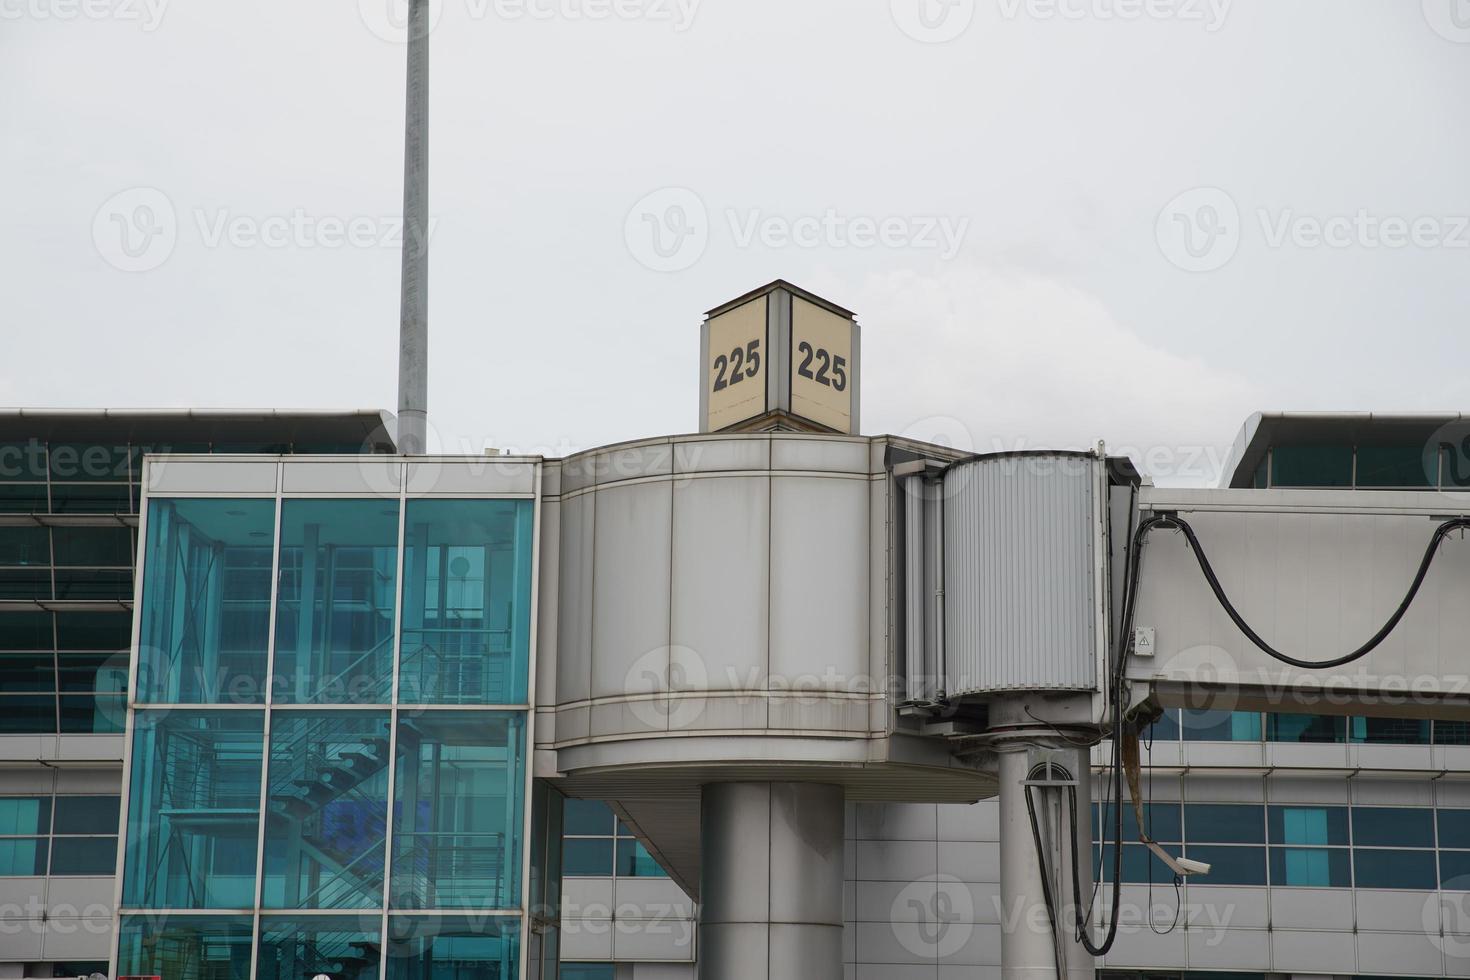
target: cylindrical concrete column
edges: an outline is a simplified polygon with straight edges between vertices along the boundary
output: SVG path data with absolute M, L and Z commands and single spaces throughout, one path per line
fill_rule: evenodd
M 1064 816 L 1062 809 L 1071 802 L 1064 786 L 1031 790 L 1051 884 L 1056 920 L 1054 931 L 1047 915 L 1042 865 L 1038 858 L 1025 789 L 1033 759 L 1025 744 L 1015 744 L 999 754 L 999 785 L 1002 919 L 1002 980 L 1056 980 L 1059 955 L 1067 980 L 1091 980 L 1095 973 L 1096 962 L 1076 938 L 1076 923 L 1084 904 L 1091 898 L 1090 759 L 1086 749 L 1062 751 L 1069 776 L 1076 781 L 1076 810 Z M 1065 835 L 1076 835 L 1079 878 L 1083 893 L 1080 897 L 1072 892 L 1071 846 Z
M 702 844 L 699 947 L 699 980 L 842 980 L 844 792 L 839 786 L 795 783 L 733 783 L 705 785 L 702 790 Z
M 1056 980 L 1054 939 L 1047 925 L 1041 867 L 1037 857 L 1024 784 L 1029 777 L 1030 757 L 1024 746 L 1011 746 L 999 755 L 999 794 L 1000 880 L 1002 904 L 1002 980 Z

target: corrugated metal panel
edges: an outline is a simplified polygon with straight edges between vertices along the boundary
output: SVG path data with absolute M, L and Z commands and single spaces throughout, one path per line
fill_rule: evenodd
M 1002 691 L 1047 690 L 1091 691 L 1096 687 L 1095 539 L 1099 532 L 1094 506 L 1100 460 L 1061 454 L 989 457 L 955 466 L 945 476 L 945 605 L 947 692 L 951 697 Z

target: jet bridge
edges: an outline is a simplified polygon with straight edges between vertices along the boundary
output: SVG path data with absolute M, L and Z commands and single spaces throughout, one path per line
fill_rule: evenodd
M 1145 487 L 1139 501 L 1141 521 L 1162 517 L 1165 521 L 1144 534 L 1131 653 L 1125 670 L 1136 700 L 1146 695 L 1162 706 L 1461 719 L 1470 717 L 1470 547 L 1462 520 L 1470 504 L 1466 495 L 1440 491 L 1250 490 L 1186 490 Z M 1304 667 L 1267 654 L 1232 617 L 1231 609 L 1258 638 Z M 1363 647 L 1378 636 L 1379 644 L 1349 663 L 1323 667 Z M 1217 596 L 1199 560 L 1202 553 L 1229 605 Z

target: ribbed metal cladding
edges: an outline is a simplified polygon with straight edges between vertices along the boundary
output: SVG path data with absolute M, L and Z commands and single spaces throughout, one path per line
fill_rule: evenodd
M 1096 689 L 1096 559 L 1101 531 L 1095 507 L 1101 460 L 1076 454 L 1011 454 L 982 458 L 953 467 L 945 476 L 945 640 L 949 697 L 999 692 L 1037 690 L 1089 691 Z

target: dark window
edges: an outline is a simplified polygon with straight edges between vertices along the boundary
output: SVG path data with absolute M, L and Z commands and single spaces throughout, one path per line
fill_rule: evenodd
M 606 804 L 600 801 L 573 799 L 566 799 L 564 815 L 564 834 L 568 836 L 611 836 L 614 831 L 614 816 Z
M 1432 890 L 1436 888 L 1438 879 L 1434 852 L 1429 850 L 1416 851 L 1406 850 L 1380 850 L 1355 847 L 1353 851 L 1356 888 L 1367 888 Z
M 119 814 L 120 798 L 116 796 L 74 796 L 58 795 L 55 799 L 54 833 L 59 835 L 82 834 L 117 834 L 119 829 Z
M 1126 883 L 1167 883 L 1173 880 L 1173 872 L 1161 860 L 1142 844 L 1128 844 L 1123 848 L 1122 867 L 1122 881 Z M 1113 881 L 1114 845 L 1108 844 L 1102 848 L 1102 859 L 1097 873 L 1100 881 Z
M 104 513 L 111 514 L 132 512 L 129 486 L 125 483 L 115 484 L 97 483 L 59 484 L 54 482 L 51 486 L 51 510 L 56 513 Z
M 1299 743 L 1340 743 L 1346 740 L 1347 718 L 1336 716 L 1293 714 L 1269 714 L 1267 718 L 1267 736 L 1269 741 Z
M 1431 724 L 1428 720 L 1355 717 L 1349 720 L 1349 738 L 1354 743 L 1430 745 Z
M 1187 804 L 1185 808 L 1186 839 L 1192 843 L 1238 843 L 1245 844 L 1265 842 L 1264 809 L 1261 805 L 1221 804 Z
M 1438 843 L 1441 848 L 1470 848 L 1470 809 L 1440 809 L 1437 814 L 1438 820 Z
M 1143 805 L 1145 823 L 1151 839 L 1160 842 L 1178 842 L 1183 840 L 1180 805 L 1176 803 L 1155 803 Z M 1113 805 L 1093 804 L 1093 840 L 1112 839 L 1116 819 L 1116 811 Z M 1122 807 L 1123 823 L 1123 838 L 1125 842 L 1139 841 L 1139 832 L 1135 812 L 1131 804 L 1125 801 Z
M 51 567 L 46 566 L 21 568 L 8 568 L 0 569 L 0 599 L 22 600 L 31 599 L 52 599 Z
M 1470 722 L 1434 721 L 1433 726 L 1433 736 L 1435 744 L 1446 745 L 1470 745 Z
M 104 600 L 113 599 L 124 600 L 131 599 L 133 592 L 133 582 L 132 571 L 127 569 L 91 569 L 57 568 L 55 572 L 55 598 L 62 600 Z
M 51 443 L 49 455 L 51 479 L 53 483 L 62 482 L 74 483 L 93 482 L 127 482 L 129 475 L 128 451 L 126 446 L 89 444 Z
M 117 837 L 56 837 L 52 840 L 51 873 L 58 876 L 109 876 L 115 874 Z
M 1440 887 L 1448 890 L 1459 891 L 1470 891 L 1470 851 L 1460 851 L 1447 850 L 1439 852 L 1440 868 Z
M 652 857 L 639 841 L 632 839 L 618 839 L 617 844 L 617 875 L 624 877 L 666 877 L 666 872 Z
M 0 695 L 0 734 L 34 734 L 55 733 L 57 729 L 56 697 L 52 694 L 31 694 L 27 695 Z
M 1433 811 L 1425 808 L 1395 807 L 1353 807 L 1352 812 L 1353 842 L 1356 847 L 1370 846 L 1393 847 L 1434 847 Z
M 56 691 L 56 672 L 54 655 L 50 653 L 8 653 L 0 653 L 0 693 L 9 694 Z
M 47 476 L 46 448 L 44 443 L 33 440 L 28 442 L 8 442 L 0 443 L 0 481 L 18 483 L 46 482 Z
M 1352 486 L 1353 458 L 1352 447 L 1277 446 L 1272 450 L 1272 476 L 1271 483 L 1273 487 L 1348 487 Z
M 76 566 L 131 567 L 133 563 L 133 545 L 131 529 L 126 527 L 59 527 L 54 529 L 55 563 L 59 565 Z
M 25 651 L 54 649 L 54 638 L 51 614 L 42 612 L 0 612 L 0 650 Z
M 21 513 L 44 513 L 49 510 L 46 484 L 0 484 L 0 512 Z
M 1225 885 L 1266 885 L 1266 849 L 1262 847 L 1199 845 L 1185 843 L 1185 856 L 1193 860 L 1203 861 L 1212 865 L 1210 873 L 1197 881 L 1202 884 Z
M 1178 741 L 1180 737 L 1180 726 L 1178 718 L 1178 712 L 1172 709 L 1166 709 L 1160 717 L 1141 733 L 1142 740 L 1146 743 L 1150 741 Z
M 17 566 L 48 565 L 50 561 L 50 546 L 47 528 L 42 527 L 0 527 L 0 566 Z
M 116 651 L 130 648 L 131 614 L 124 612 L 80 612 L 57 614 L 57 649 L 87 651 Z
M 1438 486 L 1438 461 L 1434 452 L 1419 444 L 1410 446 L 1360 446 L 1357 451 L 1356 486 L 1363 488 L 1417 488 Z
M 583 839 L 573 838 L 565 839 L 563 843 L 563 874 L 570 876 L 590 876 L 607 877 L 613 875 L 614 865 L 613 839 L 609 837 L 600 839 Z
M 616 980 L 616 968 L 613 964 L 573 963 L 564 963 L 560 965 L 561 980 Z

